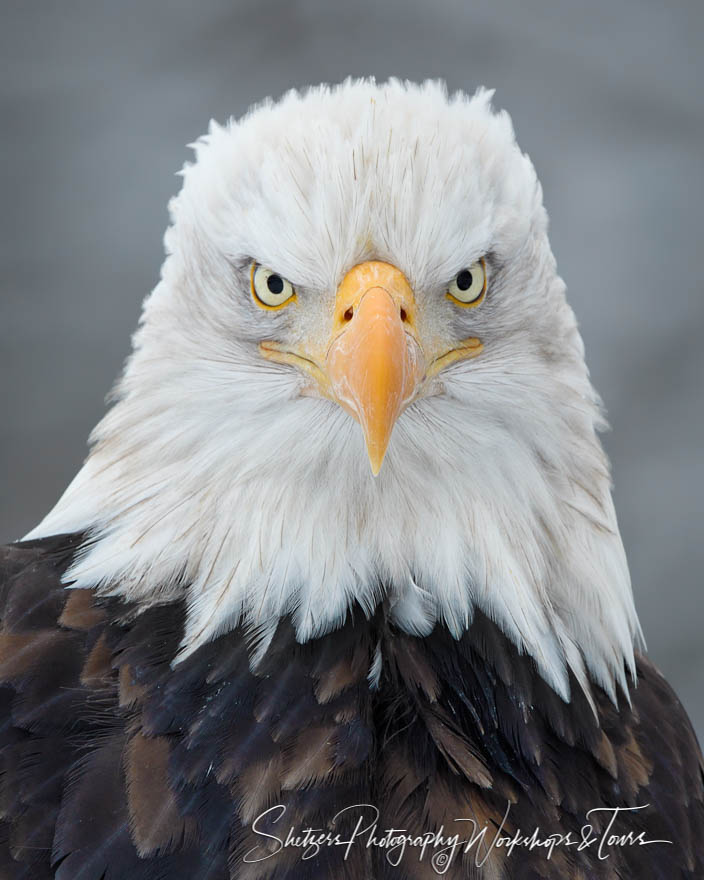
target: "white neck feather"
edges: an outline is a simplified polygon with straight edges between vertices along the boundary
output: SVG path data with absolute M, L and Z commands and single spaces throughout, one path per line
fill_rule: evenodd
M 380 477 L 371 477 L 358 425 L 327 400 L 297 397 L 294 376 L 287 385 L 271 388 L 264 411 L 270 423 L 264 439 L 257 420 L 241 420 L 238 432 L 218 419 L 218 401 L 212 401 L 210 426 L 196 434 L 188 430 L 187 388 L 175 386 L 168 397 L 127 393 L 96 429 L 94 451 L 55 509 L 29 537 L 87 529 L 91 538 L 65 579 L 75 587 L 99 586 L 104 593 L 148 604 L 187 596 L 190 611 L 183 655 L 244 619 L 266 635 L 281 615 L 292 613 L 302 641 L 340 625 L 353 600 L 370 610 L 388 593 L 396 623 L 410 632 L 427 633 L 438 619 L 460 634 L 478 606 L 536 661 L 545 678 L 566 697 L 568 666 L 583 680 L 585 667 L 607 691 L 619 680 L 625 691 L 624 666 L 633 667 L 632 645 L 638 631 L 626 562 L 610 496 L 607 464 L 593 433 L 594 407 L 573 389 L 569 421 L 559 412 L 545 425 L 543 447 L 529 442 L 535 414 L 515 408 L 503 425 L 483 412 L 477 388 L 460 389 L 472 394 L 471 435 L 452 429 L 457 401 L 438 395 L 407 411 L 400 420 Z

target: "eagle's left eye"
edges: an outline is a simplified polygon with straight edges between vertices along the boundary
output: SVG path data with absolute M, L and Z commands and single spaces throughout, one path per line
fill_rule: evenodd
M 448 291 L 448 298 L 463 306 L 475 307 L 481 303 L 486 293 L 487 282 L 485 260 L 481 259 L 466 268 L 461 270 L 449 286 Z
M 257 305 L 266 309 L 277 309 L 287 304 L 295 298 L 295 290 L 291 283 L 272 270 L 253 262 L 250 275 L 252 296 Z

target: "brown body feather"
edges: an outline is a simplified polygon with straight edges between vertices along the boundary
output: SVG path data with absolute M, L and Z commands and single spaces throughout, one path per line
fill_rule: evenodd
M 645 657 L 638 658 L 638 685 L 618 709 L 595 687 L 598 720 L 574 681 L 569 705 L 557 696 L 496 626 L 480 614 L 459 641 L 439 627 L 427 638 L 414 638 L 391 627 L 381 605 L 369 620 L 357 608 L 338 631 L 305 644 L 297 643 L 290 621 L 282 621 L 260 665 L 252 672 L 244 632 L 234 629 L 172 667 L 183 631 L 185 609 L 177 603 L 140 612 L 114 601 L 101 602 L 89 591 L 67 590 L 59 582 L 80 541 L 76 535 L 5 547 L 0 558 L 0 880 L 230 880 L 282 880 L 456 878 L 698 878 L 704 876 L 704 792 L 700 751 L 686 715 L 668 685 Z M 469 836 L 468 819 L 485 828 L 487 845 L 497 833 L 571 834 L 578 841 L 588 820 L 598 835 L 609 815 L 585 815 L 591 808 L 644 807 L 617 818 L 613 831 L 673 842 L 606 847 L 600 860 L 597 846 L 556 846 L 550 859 L 544 847 L 456 851 L 447 867 L 434 849 L 408 846 L 397 866 L 399 851 L 368 845 L 366 834 L 350 847 L 324 845 L 307 859 L 302 846 L 281 848 L 276 839 L 314 827 L 348 839 L 361 812 L 369 820 L 378 809 L 377 840 L 389 828 Z M 379 683 L 370 683 L 369 672 L 380 650 L 382 661 Z

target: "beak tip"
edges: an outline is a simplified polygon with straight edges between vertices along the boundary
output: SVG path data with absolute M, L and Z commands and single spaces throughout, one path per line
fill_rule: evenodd
M 380 452 L 376 451 L 368 451 L 368 456 L 372 474 L 375 478 L 379 475 L 385 456 L 386 449 Z

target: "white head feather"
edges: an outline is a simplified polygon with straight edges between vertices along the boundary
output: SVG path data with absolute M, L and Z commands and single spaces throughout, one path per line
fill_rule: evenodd
M 608 465 L 595 432 L 604 422 L 583 360 L 583 346 L 550 250 L 539 182 L 529 159 L 518 150 L 508 114 L 491 112 L 489 92 L 448 97 L 441 84 L 351 82 L 288 95 L 222 127 L 215 124 L 195 145 L 196 163 L 185 167 L 182 192 L 173 200 L 161 280 L 147 300 L 129 361 L 111 409 L 94 431 L 90 457 L 54 509 L 29 537 L 86 529 L 91 536 L 65 580 L 147 604 L 187 596 L 189 615 L 182 656 L 243 620 L 266 637 L 280 616 L 291 612 L 302 641 L 338 626 L 354 601 L 371 610 L 385 594 L 399 627 L 426 634 L 438 619 L 459 635 L 480 607 L 536 662 L 547 681 L 566 698 L 568 667 L 584 682 L 586 672 L 611 693 L 632 666 L 634 645 L 641 639 L 611 497 Z M 336 288 L 349 268 L 368 258 L 387 261 L 402 269 L 414 290 L 422 326 L 453 339 L 478 335 L 485 345 L 480 357 L 451 365 L 399 418 L 380 476 L 371 476 L 359 425 L 329 399 L 301 394 L 304 379 L 293 368 L 264 361 L 256 347 L 263 338 L 295 340 L 329 331 Z M 252 257 L 295 283 L 301 307 L 266 313 L 252 303 L 246 269 Z M 442 296 L 456 272 L 486 254 L 491 254 L 490 288 L 481 309 L 458 310 Z

